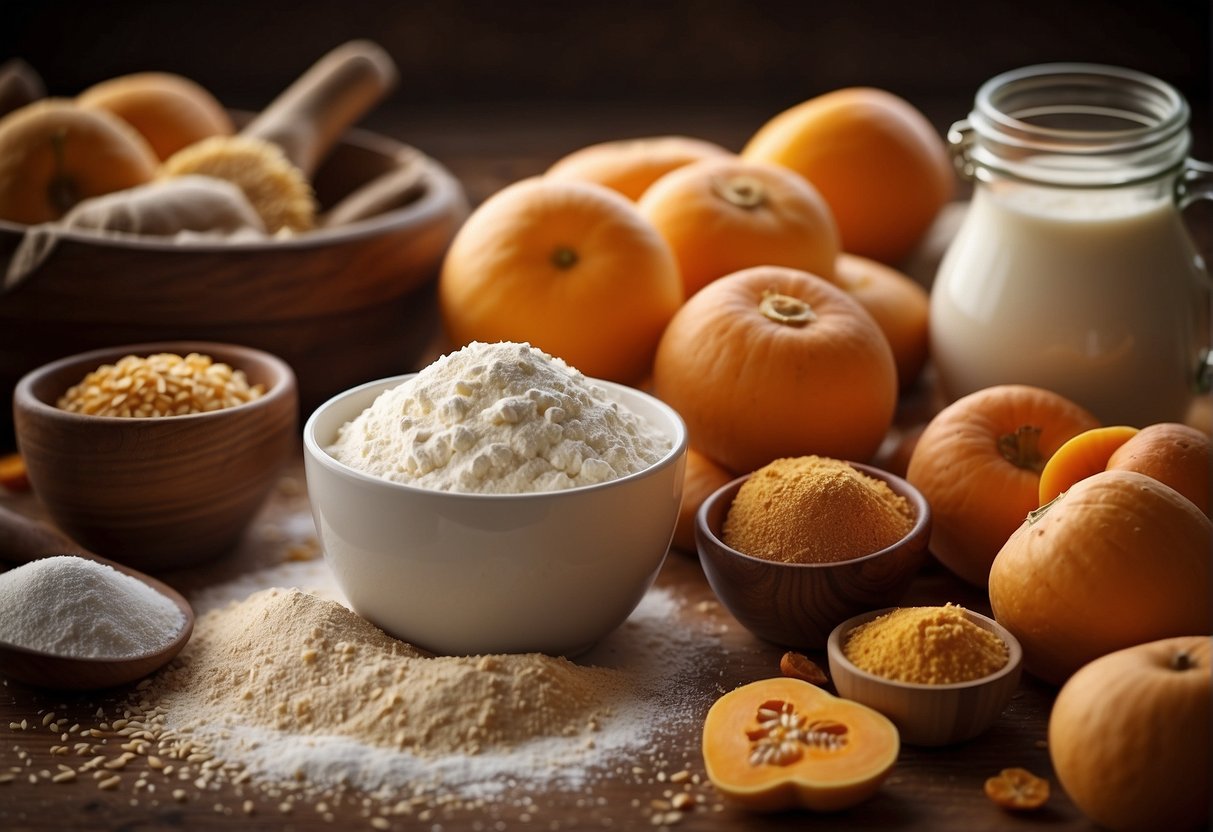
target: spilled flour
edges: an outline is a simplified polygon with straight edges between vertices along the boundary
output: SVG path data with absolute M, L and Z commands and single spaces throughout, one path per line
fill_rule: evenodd
M 462 798 L 488 798 L 521 784 L 576 790 L 598 774 L 609 774 L 659 743 L 661 734 L 683 732 L 710 704 L 687 682 L 710 667 L 712 644 L 676 622 L 681 605 L 666 590 L 652 588 L 628 622 L 578 662 L 536 654 L 437 658 L 390 637 L 346 608 L 323 562 L 285 564 L 200 592 L 192 600 L 200 616 L 193 639 L 178 661 L 143 692 L 163 712 L 165 729 L 204 744 L 216 756 L 268 781 L 351 786 L 372 794 L 456 793 Z M 302 586 L 308 589 L 262 589 L 267 585 Z

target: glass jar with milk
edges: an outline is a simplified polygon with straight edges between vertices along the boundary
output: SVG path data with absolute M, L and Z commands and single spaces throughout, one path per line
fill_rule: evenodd
M 1105 424 L 1143 425 L 1163 421 L 1182 421 L 1198 388 L 1209 383 L 1210 283 L 1205 266 L 1185 228 L 1180 211 L 1194 200 L 1213 196 L 1213 167 L 1190 159 L 1189 107 L 1177 90 L 1157 79 L 1131 70 L 1088 64 L 1051 64 L 1025 68 L 997 76 L 980 87 L 969 119 L 954 124 L 948 136 L 963 173 L 975 183 L 972 201 L 957 235 L 944 257 L 931 292 L 930 327 L 932 356 L 944 394 L 952 399 L 993 384 L 1022 383 L 1051 389 L 1090 409 Z

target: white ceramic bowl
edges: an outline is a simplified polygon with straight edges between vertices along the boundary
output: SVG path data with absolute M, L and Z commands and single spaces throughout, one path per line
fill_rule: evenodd
M 304 427 L 305 467 L 311 508 L 327 562 L 355 611 L 393 636 L 442 655 L 535 652 L 570 656 L 584 651 L 623 622 L 642 599 L 662 565 L 672 537 L 681 498 L 687 436 L 683 421 L 671 407 L 640 391 L 597 379 L 594 383 L 671 438 L 671 452 L 644 471 L 604 483 L 560 491 L 510 495 L 454 493 L 412 487 L 364 474 L 339 462 L 324 450 L 335 441 L 339 428 L 366 409 L 380 393 L 412 377 L 405 375 L 360 385 L 329 400 L 313 413 Z

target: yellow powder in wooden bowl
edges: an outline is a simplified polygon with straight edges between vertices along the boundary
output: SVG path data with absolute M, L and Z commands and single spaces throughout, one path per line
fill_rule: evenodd
M 788 563 L 827 563 L 854 559 L 879 551 L 903 539 L 915 523 L 914 509 L 905 498 L 895 493 L 886 482 L 866 475 L 841 460 L 816 456 L 777 459 L 752 474 L 739 490 L 727 514 L 722 531 L 723 541 L 730 547 L 751 556 Z
M 963 608 L 949 603 L 940 607 L 917 607 L 899 608 L 852 629 L 842 647 L 843 655 L 861 670 L 890 680 L 920 684 L 953 684 L 983 678 L 1003 668 L 1009 659 L 1009 650 L 1002 638 L 968 619 Z

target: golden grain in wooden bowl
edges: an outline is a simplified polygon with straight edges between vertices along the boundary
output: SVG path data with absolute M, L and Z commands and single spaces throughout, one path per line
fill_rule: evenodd
M 257 349 L 213 342 L 173 341 L 111 347 L 66 357 L 31 371 L 19 381 L 14 393 L 15 434 L 35 493 L 59 529 L 88 550 L 131 567 L 154 572 L 191 565 L 224 555 L 233 549 L 277 481 L 281 468 L 298 449 L 298 402 L 295 375 L 283 359 Z M 130 355 L 142 359 L 159 354 L 205 356 L 245 376 L 238 385 L 225 373 L 207 384 L 212 394 L 168 384 L 165 408 L 154 405 L 157 396 L 132 390 L 139 374 L 119 369 L 119 362 Z M 209 408 L 215 397 L 227 397 L 226 406 L 180 415 L 166 415 L 166 410 L 200 399 Z M 92 379 L 94 393 L 68 393 L 96 370 L 111 367 Z M 82 411 L 69 410 L 60 405 L 66 395 L 72 403 L 84 401 Z M 133 399 L 139 402 L 125 415 Z
M 116 345 L 166 340 L 203 340 L 242 344 L 278 355 L 296 370 L 302 408 L 309 410 L 337 392 L 366 381 L 417 369 L 439 330 L 434 287 L 445 249 L 467 212 L 462 185 L 439 163 L 403 143 L 356 128 L 347 132 L 319 169 L 313 182 L 322 211 L 405 164 L 417 164 L 418 180 L 403 204 L 370 217 L 285 238 L 233 241 L 199 239 L 180 243 L 164 238 L 65 230 L 37 269 L 0 296 L 0 446 L 12 435 L 7 402 L 19 377 L 52 360 L 83 351 Z M 4 274 L 29 227 L 0 220 L 0 277 Z

